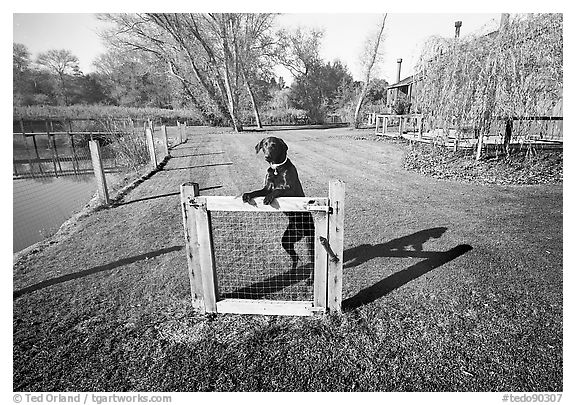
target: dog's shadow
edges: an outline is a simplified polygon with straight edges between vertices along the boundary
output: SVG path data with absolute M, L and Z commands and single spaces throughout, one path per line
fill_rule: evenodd
M 413 280 L 443 265 L 473 249 L 470 245 L 462 244 L 443 252 L 429 251 L 424 251 L 423 246 L 428 240 L 440 238 L 446 231 L 445 226 L 421 231 L 377 245 L 364 244 L 344 251 L 344 269 L 353 268 L 372 259 L 379 257 L 423 258 L 424 260 L 405 269 L 395 273 L 368 287 L 361 290 L 353 296 L 348 298 L 342 302 L 342 310 L 351 310 L 370 303 L 386 295 Z
M 447 227 L 438 227 L 420 231 L 409 235 L 394 239 L 385 243 L 375 245 L 365 244 L 344 251 L 344 268 L 348 268 L 355 267 L 365 262 L 378 257 L 422 257 L 426 258 L 436 252 L 429 252 L 423 251 L 423 246 L 428 240 L 440 238 L 446 231 Z

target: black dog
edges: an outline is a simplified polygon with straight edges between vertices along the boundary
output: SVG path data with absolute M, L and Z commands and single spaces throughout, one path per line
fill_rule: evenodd
M 279 197 L 305 197 L 296 168 L 287 157 L 288 146 L 282 139 L 274 137 L 268 137 L 261 140 L 255 147 L 256 153 L 263 150 L 265 160 L 271 165 L 266 175 L 264 188 L 258 190 L 242 194 L 243 202 L 248 202 L 256 197 L 264 197 L 263 203 L 267 205 L 271 204 L 273 200 Z M 314 233 L 313 219 L 309 212 L 290 212 L 286 214 L 289 219 L 289 224 L 282 237 L 282 246 L 292 259 L 292 269 L 296 268 L 298 257 L 294 248 L 295 243 L 299 241 L 304 237 L 310 237 L 308 241 L 308 248 L 313 257 L 314 245 L 313 241 Z

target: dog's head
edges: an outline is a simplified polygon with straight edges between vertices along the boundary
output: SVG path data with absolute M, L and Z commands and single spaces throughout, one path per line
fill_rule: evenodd
M 286 158 L 288 147 L 285 142 L 281 139 L 276 137 L 268 137 L 261 140 L 255 147 L 256 153 L 262 150 L 264 155 L 265 160 L 269 163 L 275 164 L 282 163 Z

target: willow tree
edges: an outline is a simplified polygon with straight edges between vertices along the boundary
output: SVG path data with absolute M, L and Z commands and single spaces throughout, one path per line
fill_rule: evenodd
M 460 39 L 431 38 L 425 46 L 417 67 L 418 94 L 417 99 L 418 109 L 434 119 L 433 126 L 446 130 L 454 125 L 458 134 L 471 127 L 479 138 L 479 152 L 483 137 L 503 123 L 510 125 L 515 120 L 545 115 L 562 100 L 563 76 L 563 39 L 561 14 L 539 14 L 535 15 L 518 15 L 503 21 L 499 31 L 483 36 L 472 36 Z M 516 131 L 520 136 L 525 129 L 521 126 Z
M 253 67 L 261 56 L 256 46 L 270 31 L 273 14 L 261 14 L 257 18 L 250 14 L 151 14 L 104 14 L 100 18 L 114 23 L 114 27 L 103 34 L 111 45 L 134 51 L 150 52 L 165 62 L 168 72 L 178 79 L 188 97 L 205 119 L 209 120 L 214 112 L 228 120 L 237 132 L 243 130 L 239 108 L 239 97 L 244 87 L 249 90 L 251 102 L 256 103 L 250 84 Z

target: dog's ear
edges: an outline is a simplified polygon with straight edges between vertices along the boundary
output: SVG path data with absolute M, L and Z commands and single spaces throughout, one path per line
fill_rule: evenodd
M 256 154 L 262 149 L 263 145 L 263 143 L 265 139 L 263 139 L 257 144 L 256 144 L 255 148 Z
M 284 150 L 284 152 L 287 152 L 288 148 L 287 144 L 285 143 L 283 139 L 279 138 L 278 138 L 282 147 Z

